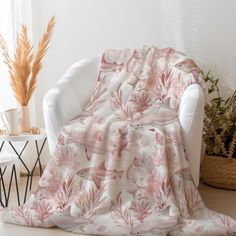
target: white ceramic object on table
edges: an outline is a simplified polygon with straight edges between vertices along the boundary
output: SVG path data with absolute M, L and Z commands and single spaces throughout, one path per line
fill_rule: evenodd
M 6 110 L 2 113 L 1 114 L 1 119 L 4 125 L 4 126 L 8 133 L 13 134 L 17 134 L 19 131 L 19 114 L 18 109 L 14 108 Z

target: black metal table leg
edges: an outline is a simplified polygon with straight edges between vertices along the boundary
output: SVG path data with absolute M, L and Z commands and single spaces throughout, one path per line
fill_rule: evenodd
M 15 164 L 13 164 L 11 173 L 10 182 L 8 188 L 8 192 L 6 202 L 6 208 L 8 205 L 10 196 L 11 188 L 12 183 L 13 175 L 15 175 L 15 182 L 16 186 L 17 194 L 18 205 L 20 206 L 20 201 L 19 197 L 18 184 L 16 175 Z
M 26 201 L 27 195 L 29 184 L 29 180 L 31 176 L 31 173 L 29 169 L 24 162 L 21 157 L 23 153 L 29 142 L 30 141 L 26 141 L 26 142 L 23 148 L 20 153 L 18 153 L 13 144 L 9 141 L 9 143 L 17 156 L 18 156 L 19 159 L 25 168 L 27 172 L 27 179 L 25 189 L 25 193 L 23 203 L 27 202 Z
M 6 207 L 5 206 L 2 201 L 2 197 L 1 192 L 0 190 L 0 204 L 2 207 Z M 0 185 L 0 189 L 1 191 L 1 187 Z
M 0 153 L 2 151 L 4 144 L 4 143 L 8 142 L 14 152 L 17 156 L 19 160 L 24 167 L 27 173 L 27 178 L 25 186 L 25 190 L 23 198 L 23 203 L 25 203 L 27 198 L 28 191 L 30 191 L 31 190 L 34 172 L 37 165 L 39 166 L 40 176 L 41 176 L 43 171 L 42 168 L 41 160 L 40 158 L 47 139 L 46 135 L 42 135 L 44 136 L 34 137 L 36 138 L 28 137 L 30 138 L 26 137 L 27 138 L 23 140 L 21 136 L 19 140 L 15 137 L 14 136 L 11 140 L 11 137 L 7 137 L 7 140 L 1 139 L 0 149 Z M 15 164 L 12 168 L 8 191 L 7 193 L 7 190 L 3 181 L 3 177 L 2 177 L 6 169 L 0 171 L 0 178 L 1 176 L 0 183 L 0 205 L 5 206 L 7 206 L 9 202 L 10 195 L 10 191 L 13 179 L 13 177 L 16 183 L 16 191 L 17 195 L 18 205 L 20 205 L 20 202 L 19 189 L 16 171 L 16 167 Z M 37 158 L 32 169 L 29 169 L 24 161 L 22 156 L 30 140 L 34 140 L 35 142 Z M 19 141 L 24 142 L 23 149 L 21 145 L 19 152 L 16 148 L 13 143 L 13 142 L 17 142 Z M 40 145 L 39 145 L 38 140 L 43 140 L 40 147 Z M 4 205 L 3 198 L 5 197 L 5 201 L 6 203 Z M 3 196 L 2 192 L 3 194 L 4 192 L 4 197 Z
M 0 166 L 0 202 L 3 208 L 4 206 L 5 208 L 6 202 L 6 193 L 4 181 L 3 176 L 6 169 L 6 167 L 5 167 L 3 172 L 2 173 L 2 169 Z M 3 185 L 3 190 L 5 202 L 5 205 L 3 204 L 2 199 L 2 187 Z M 0 152 L 1 152 L 5 142 L 3 140 L 0 147 Z
M 2 207 L 6 207 L 5 206 L 2 201 L 2 197 L 1 186 L 1 182 L 0 185 L 0 204 Z
M 18 182 L 16 170 L 16 166 L 15 165 L 13 166 L 14 170 L 14 174 L 16 186 L 17 196 L 18 202 L 19 207 L 20 205 L 20 198 L 19 191 Z
M 2 206 L 3 208 L 4 206 L 2 202 L 2 191 L 1 180 L 0 183 L 0 203 Z
M 3 177 L 4 173 L 5 173 L 6 167 L 4 167 L 4 171 L 3 172 L 1 167 L 0 170 L 0 182 L 1 184 L 0 189 L 4 188 L 3 189 L 4 196 L 5 202 L 5 204 L 3 204 L 2 197 L 2 191 L 1 189 L 0 202 L 3 208 L 4 207 L 6 206 L 6 197 L 7 199 L 5 185 Z
M 13 176 L 14 175 L 15 182 L 17 194 L 18 206 L 20 206 L 20 202 L 19 191 L 17 177 L 15 164 L 13 164 L 12 169 L 10 180 L 9 186 L 8 188 L 8 192 L 6 202 L 6 207 L 8 206 L 10 195 L 12 182 Z
M 40 148 L 39 150 L 39 148 L 37 140 L 35 140 L 36 149 L 37 153 L 37 158 L 31 172 L 30 187 L 29 189 L 31 190 L 33 177 L 35 169 L 37 165 L 38 162 L 39 164 L 40 176 L 42 176 L 42 167 L 40 157 L 43 149 L 46 142 L 47 138 L 45 138 Z
M 0 147 L 0 152 L 1 152 L 4 145 L 5 141 L 3 141 Z

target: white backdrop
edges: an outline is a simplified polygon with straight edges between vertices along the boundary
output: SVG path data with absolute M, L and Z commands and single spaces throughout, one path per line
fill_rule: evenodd
M 28 35 L 31 42 L 33 38 L 32 31 L 32 15 L 31 0 L 0 0 L 0 33 L 4 38 L 7 44 L 10 55 L 12 57 L 14 50 L 14 45 L 16 41 L 16 37 L 19 31 L 21 23 L 27 26 Z M 13 92 L 10 85 L 10 80 L 7 66 L 3 62 L 3 58 L 0 52 L 0 79 L 1 83 L 0 90 L 0 98 L 1 96 L 0 105 L 0 112 L 1 112 L 10 108 L 16 108 L 18 105 L 16 100 L 15 100 Z M 35 115 L 34 96 L 30 101 L 31 116 L 31 120 L 33 126 L 35 123 Z M 0 120 L 0 127 L 2 126 L 2 122 Z
M 236 23 L 236 0 L 230 0 L 158 0 L 52 0 L 32 0 L 33 14 L 33 35 L 36 42 L 45 28 L 49 19 L 52 15 L 56 16 L 57 21 L 50 48 L 45 57 L 43 69 L 40 74 L 36 94 L 36 102 L 37 124 L 43 127 L 42 102 L 43 97 L 48 90 L 53 87 L 68 67 L 76 61 L 82 58 L 98 55 L 106 48 L 141 47 L 145 44 L 152 44 L 162 47 L 168 46 L 184 52 L 195 60 L 204 71 L 211 70 L 214 74 L 220 78 L 220 86 L 225 97 L 231 89 L 236 89 Z
M 0 0 L 0 32 L 8 44 L 8 48 L 10 52 L 11 51 L 14 40 L 13 39 L 14 32 L 11 26 L 13 25 L 12 12 L 12 6 L 9 0 Z M 3 59 L 0 52 L 0 93 L 1 97 L 0 104 L 0 111 L 3 111 L 10 107 L 16 107 L 16 102 L 12 93 L 9 81 L 8 71 L 7 70 L 7 66 L 3 63 Z M 2 122 L 0 120 L 0 126 L 2 129 L 3 125 Z

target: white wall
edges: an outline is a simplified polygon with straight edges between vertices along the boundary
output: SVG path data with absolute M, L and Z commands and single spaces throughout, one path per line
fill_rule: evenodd
M 34 39 L 36 43 L 46 26 L 49 19 L 52 15 L 56 16 L 57 21 L 50 48 L 44 59 L 44 66 L 39 76 L 36 94 L 37 112 L 37 124 L 43 127 L 42 104 L 42 100 L 44 95 L 58 80 L 70 65 L 81 58 L 88 57 L 100 54 L 105 48 L 141 47 L 145 44 L 152 44 L 162 47 L 169 46 L 184 52 L 195 60 L 203 70 L 207 71 L 209 69 L 220 78 L 223 94 L 226 95 L 231 88 L 236 89 L 236 16 L 235 12 L 236 8 L 236 0 L 230 0 L 149 0 L 49 0 L 32 0 L 33 9 L 34 31 Z

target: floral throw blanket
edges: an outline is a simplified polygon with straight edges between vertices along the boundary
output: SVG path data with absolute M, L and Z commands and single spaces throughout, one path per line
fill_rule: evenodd
M 229 217 L 207 209 L 193 183 L 188 161 L 185 154 L 182 134 L 177 112 L 181 96 L 188 85 L 195 83 L 202 83 L 200 71 L 193 61 L 170 48 L 160 49 L 153 47 L 145 47 L 141 49 L 108 50 L 102 55 L 101 67 L 96 88 L 90 100 L 82 113 L 62 129 L 54 152 L 38 184 L 37 189 L 23 206 L 3 210 L 2 217 L 5 222 L 38 227 L 50 227 L 57 226 L 65 230 L 83 234 L 122 236 L 135 235 L 154 235 L 158 236 L 171 235 L 178 236 L 221 235 L 236 235 L 236 221 Z

